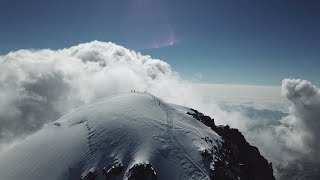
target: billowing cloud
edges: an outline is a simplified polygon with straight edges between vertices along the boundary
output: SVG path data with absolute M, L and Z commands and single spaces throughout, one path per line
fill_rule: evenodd
M 284 79 L 282 83 L 282 92 L 285 97 L 291 102 L 290 113 L 291 111 L 291 118 L 284 119 L 283 122 L 294 130 L 293 139 L 298 139 L 302 141 L 300 144 L 302 145 L 305 152 L 313 159 L 317 156 L 317 159 L 320 159 L 320 153 L 319 155 L 320 148 L 320 144 L 318 143 L 318 139 L 320 136 L 320 93 L 319 89 L 310 82 L 305 80 L 295 79 Z
M 240 106 L 221 106 L 221 110 L 229 112 L 234 116 L 233 120 L 226 122 L 240 129 L 251 144 L 256 145 L 265 157 L 270 161 L 272 161 L 276 172 L 279 179 L 292 179 L 302 177 L 314 178 L 316 179 L 320 177 L 320 171 L 319 167 L 320 163 L 319 145 L 318 140 L 320 136 L 320 96 L 319 89 L 310 82 L 298 79 L 283 79 L 282 84 L 281 91 L 284 98 L 288 101 L 289 109 L 288 113 L 284 113 L 274 110 L 259 109 Z
M 20 135 L 27 134 L 36 130 L 43 126 L 45 123 L 53 121 L 76 107 L 103 97 L 118 93 L 128 92 L 132 89 L 144 91 L 151 91 L 160 96 L 175 99 L 169 95 L 182 89 L 187 89 L 176 73 L 171 70 L 170 65 L 160 60 L 153 59 L 149 56 L 145 56 L 112 43 L 107 43 L 96 41 L 79 45 L 70 48 L 58 50 L 19 50 L 0 57 L 0 144 L 10 140 Z

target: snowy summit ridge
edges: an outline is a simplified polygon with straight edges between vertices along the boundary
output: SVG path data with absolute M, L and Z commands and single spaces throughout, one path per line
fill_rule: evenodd
M 66 115 L 32 135 L 20 144 L 6 152 L 0 154 L 0 177 L 7 180 L 30 179 L 125 179 L 207 179 L 230 178 L 255 177 L 249 173 L 245 173 L 245 166 L 251 162 L 240 163 L 242 158 L 248 156 L 240 154 L 233 157 L 230 152 L 237 152 L 242 153 L 242 149 L 249 147 L 249 153 L 251 145 L 246 145 L 232 128 L 215 126 L 214 121 L 195 110 L 167 103 L 151 94 L 143 93 L 131 93 L 129 94 L 122 94 L 103 99 L 92 104 L 83 106 Z M 264 176 L 265 179 L 272 179 L 272 168 L 264 158 L 260 160 L 260 153 L 255 163 L 267 164 L 267 169 L 259 169 L 270 176 Z M 240 139 L 239 142 L 233 143 L 233 139 Z M 258 169 L 261 166 L 257 164 Z

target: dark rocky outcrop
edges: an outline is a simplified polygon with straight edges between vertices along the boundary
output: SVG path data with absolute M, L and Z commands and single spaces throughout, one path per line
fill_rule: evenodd
M 103 168 L 103 174 L 106 178 L 108 180 L 116 179 L 121 173 L 124 168 L 124 167 L 121 163 L 117 162 L 113 163 L 113 164 L 108 166 L 108 167 Z
M 97 176 L 97 174 L 95 172 L 91 171 L 89 171 L 86 175 L 81 178 L 80 180 L 95 180 Z
M 216 126 L 213 119 L 197 111 L 198 110 L 191 109 L 192 112 L 188 112 L 187 114 L 198 120 L 208 126 L 224 139 L 219 145 L 221 147 L 213 147 L 212 149 L 208 149 L 202 152 L 203 161 L 206 166 L 210 166 L 210 175 L 211 179 L 222 179 L 231 180 L 235 179 L 260 180 L 274 180 L 275 178 L 273 174 L 272 164 L 267 161 L 259 152 L 258 148 L 250 145 L 245 139 L 241 132 L 240 133 L 237 129 L 231 128 L 228 126 Z
M 211 117 L 205 115 L 198 111 L 194 109 L 190 109 L 194 112 L 187 112 L 188 115 L 190 115 L 201 122 L 207 126 L 212 128 L 216 127 L 215 124 L 214 119 L 209 118 Z
M 128 180 L 157 180 L 157 175 L 153 168 L 152 168 L 151 164 L 136 164 L 129 170 L 127 174 L 128 178 Z

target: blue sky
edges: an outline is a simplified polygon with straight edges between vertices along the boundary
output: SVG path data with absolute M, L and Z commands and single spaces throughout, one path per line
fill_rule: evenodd
M 282 79 L 288 77 L 306 79 L 315 83 L 319 83 L 320 71 L 320 1 L 314 0 L 270 0 L 266 1 L 250 0 L 134 0 L 32 0 L 25 1 L 17 0 L 0 0 L 0 54 L 5 54 L 11 51 L 23 48 L 50 48 L 55 49 L 62 48 L 93 40 L 110 41 L 166 61 L 185 78 L 192 79 L 195 73 L 200 73 L 204 76 L 199 82 L 212 83 L 226 83 L 272 85 L 280 85 Z

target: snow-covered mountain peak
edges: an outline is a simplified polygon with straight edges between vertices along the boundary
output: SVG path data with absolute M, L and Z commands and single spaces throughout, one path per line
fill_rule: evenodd
M 222 139 L 216 132 L 186 113 L 187 108 L 166 103 L 155 96 L 145 93 L 131 93 L 113 96 L 88 105 L 83 106 L 64 116 L 36 133 L 14 148 L 0 155 L 0 178 L 9 180 L 14 179 L 104 179 L 108 178 L 123 179 L 138 179 L 142 172 L 150 178 L 165 179 L 210 179 L 210 167 L 203 162 L 203 151 L 212 150 L 219 145 Z

